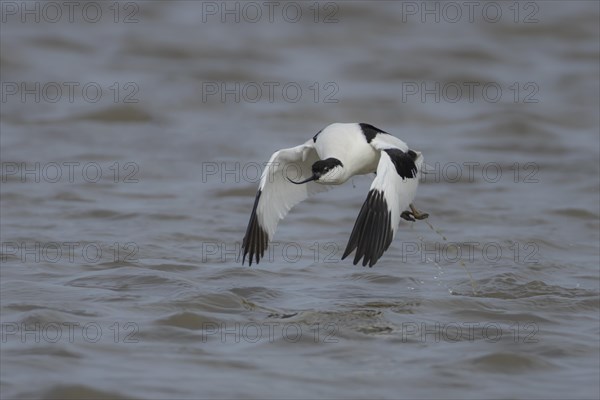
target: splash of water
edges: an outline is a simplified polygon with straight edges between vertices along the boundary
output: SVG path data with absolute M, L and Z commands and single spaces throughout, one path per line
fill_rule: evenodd
M 473 295 L 477 295 L 478 289 L 477 285 L 465 263 L 463 260 L 458 261 L 467 274 L 473 291 Z M 446 237 L 440 230 L 436 228 L 427 220 L 422 220 L 427 224 L 431 230 L 437 234 L 443 241 L 447 241 Z M 440 271 L 440 275 L 442 274 L 441 270 L 441 266 L 436 262 L 435 263 Z M 419 235 L 419 240 L 421 241 L 421 245 L 423 245 L 423 237 Z M 452 293 L 452 289 L 449 288 L 450 293 Z M 460 244 L 459 247 L 460 250 Z

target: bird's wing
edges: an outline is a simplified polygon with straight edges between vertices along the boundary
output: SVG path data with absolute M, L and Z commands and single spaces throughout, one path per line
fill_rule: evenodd
M 356 249 L 355 257 L 353 262 L 355 265 L 363 258 L 362 265 L 372 267 L 389 247 L 397 230 L 401 213 L 408 208 L 415 196 L 418 184 L 418 174 L 422 161 L 422 157 L 408 148 L 404 142 L 390 135 L 379 135 L 371 141 L 371 145 L 381 152 L 380 160 L 378 164 L 376 176 L 372 183 L 367 198 L 360 211 L 342 258 L 343 259 Z
M 395 136 L 388 134 L 379 134 L 374 137 L 370 143 L 372 147 L 373 147 L 377 150 L 381 150 L 391 148 L 395 148 L 407 152 L 408 150 L 408 145 L 403 141 Z
M 298 181 L 306 179 L 312 176 L 312 164 L 320 159 L 314 147 L 314 142 L 312 139 L 301 145 L 287 149 L 279 150 L 272 155 L 262 174 L 254 205 L 242 244 L 243 257 L 242 264 L 248 254 L 250 266 L 254 257 L 257 264 L 263 256 L 269 241 L 273 236 L 279 221 L 285 217 L 291 208 L 311 195 L 328 189 L 330 187 L 313 182 L 297 185 L 289 182 L 288 178 Z

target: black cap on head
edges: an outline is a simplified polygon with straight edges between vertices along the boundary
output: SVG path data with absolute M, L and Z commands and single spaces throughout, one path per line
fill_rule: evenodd
M 329 158 L 325 160 L 320 160 L 316 162 L 312 166 L 312 176 L 304 180 L 305 181 L 295 182 L 288 178 L 291 183 L 298 184 L 303 184 L 312 181 L 317 180 L 323 175 L 327 173 L 331 170 L 337 166 L 344 166 L 339 159 L 333 158 Z
M 320 160 L 316 162 L 312 165 L 312 171 L 314 175 L 323 175 L 337 166 L 343 166 L 340 160 L 335 158 L 329 158 L 325 160 Z

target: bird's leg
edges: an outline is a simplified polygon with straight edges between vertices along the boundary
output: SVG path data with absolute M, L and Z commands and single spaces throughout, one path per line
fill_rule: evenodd
M 414 222 L 414 221 L 418 220 L 422 220 L 428 218 L 429 214 L 420 212 L 415 208 L 413 204 L 410 204 L 409 206 L 411 210 L 411 211 L 406 210 L 402 212 L 401 217 L 402 218 L 408 221 Z
M 412 216 L 416 219 L 418 220 L 422 220 L 428 218 L 429 214 L 427 213 L 422 213 L 417 210 L 412 203 L 409 206 L 412 212 Z

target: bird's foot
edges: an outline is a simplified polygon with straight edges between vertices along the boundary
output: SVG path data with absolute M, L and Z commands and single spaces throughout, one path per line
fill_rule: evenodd
M 417 214 L 413 213 L 414 218 L 416 218 L 418 220 L 423 220 L 428 218 L 429 216 L 429 214 L 427 213 L 420 213 L 420 212 Z
M 411 212 L 405 211 L 406 214 L 407 212 L 410 216 L 411 217 L 417 220 L 423 220 L 429 217 L 429 214 L 427 213 L 423 213 L 417 210 L 414 206 L 415 205 L 410 204 L 410 206 Z

